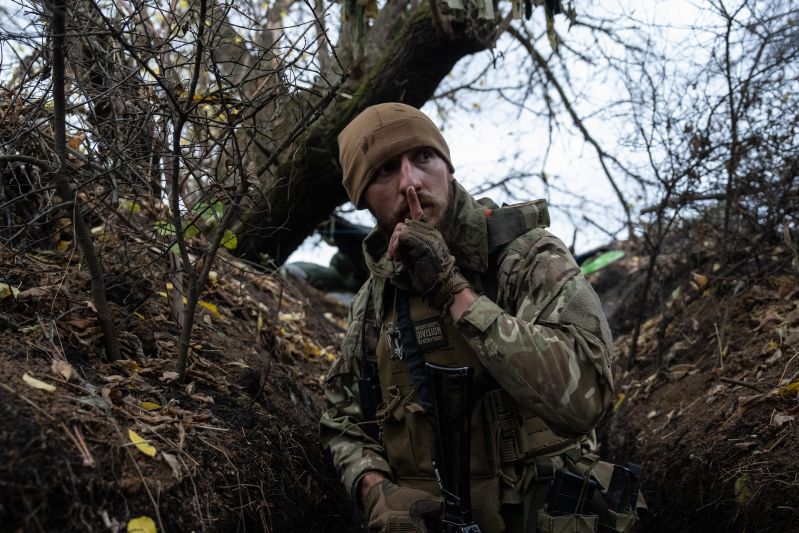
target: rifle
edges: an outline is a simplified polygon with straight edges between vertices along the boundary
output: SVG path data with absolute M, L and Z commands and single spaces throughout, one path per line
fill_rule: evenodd
M 470 367 L 451 367 L 425 363 L 432 399 L 435 443 L 433 452 L 435 473 L 443 496 L 443 515 L 441 521 L 441 533 L 481 533 L 479 526 L 473 521 L 470 494 L 470 460 L 471 414 L 474 401 L 473 382 L 474 369 Z

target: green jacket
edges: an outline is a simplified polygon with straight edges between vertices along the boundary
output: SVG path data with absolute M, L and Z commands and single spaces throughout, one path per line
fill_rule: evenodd
M 557 435 L 580 440 L 592 431 L 612 397 L 611 356 L 611 336 L 598 299 L 564 244 L 541 227 L 531 229 L 502 248 L 496 259 L 489 255 L 486 211 L 455 181 L 454 205 L 445 238 L 460 270 L 479 295 L 491 261 L 496 261 L 497 290 L 496 302 L 482 294 L 454 326 L 483 365 L 522 411 L 535 413 Z M 381 323 L 372 311 L 365 317 L 370 282 L 373 309 L 381 310 L 379 317 L 391 305 L 389 284 L 406 288 L 402 265 L 386 259 L 387 237 L 378 227 L 364 240 L 364 250 L 371 277 L 354 298 L 349 312 L 349 328 L 342 342 L 340 357 L 333 363 L 324 385 L 328 408 L 321 418 L 321 439 L 323 446 L 329 449 L 344 484 L 355 500 L 359 479 L 369 470 L 380 471 L 393 478 L 393 469 L 386 459 L 383 443 L 370 439 L 361 428 L 363 419 L 358 396 L 357 380 L 361 372 L 361 350 L 364 345 L 368 354 L 377 346 Z M 503 502 L 511 502 L 519 498 L 503 494 Z

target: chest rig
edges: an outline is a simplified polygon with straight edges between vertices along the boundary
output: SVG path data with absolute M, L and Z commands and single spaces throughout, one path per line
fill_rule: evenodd
M 374 354 L 381 400 L 375 416 L 387 457 L 399 484 L 411 486 L 436 494 L 438 490 L 432 461 L 433 431 L 429 414 L 432 406 L 427 395 L 424 362 L 474 367 L 478 397 L 472 412 L 471 469 L 471 489 L 476 521 L 487 531 L 502 531 L 504 527 L 500 512 L 502 503 L 516 503 L 536 476 L 535 457 L 557 455 L 576 446 L 576 440 L 562 438 L 551 431 L 543 420 L 518 405 L 493 379 L 447 315 L 443 316 L 417 296 L 408 294 L 386 282 L 382 300 L 382 312 L 376 316 L 380 329 Z M 511 242 L 531 229 L 548 226 L 549 220 L 545 202 L 530 203 L 501 208 L 489 204 L 485 211 L 489 252 L 492 259 L 488 270 L 479 280 L 483 294 L 497 302 L 498 279 L 508 280 L 507 273 L 500 272 L 501 251 Z

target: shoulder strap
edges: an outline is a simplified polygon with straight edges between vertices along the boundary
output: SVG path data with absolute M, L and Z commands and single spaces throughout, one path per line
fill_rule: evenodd
M 368 283 L 369 283 L 366 302 L 364 312 L 362 319 L 360 334 L 360 351 L 362 370 L 366 373 L 368 366 L 367 366 L 370 362 L 367 358 L 366 342 L 365 340 L 367 319 L 372 302 L 373 288 L 373 280 L 369 278 Z
M 486 209 L 489 255 L 532 229 L 539 227 L 549 227 L 550 220 L 545 199 L 540 199 L 529 202 L 504 206 L 497 209 Z
M 407 292 L 395 288 L 396 293 L 396 318 L 402 345 L 403 360 L 406 364 L 414 384 L 416 391 L 417 400 L 427 414 L 431 414 L 433 407 L 430 397 L 424 359 L 419 351 L 415 331 L 411 319 L 409 298 Z
M 369 285 L 366 304 L 364 311 L 360 333 L 360 343 L 361 377 L 357 379 L 359 401 L 363 417 L 362 430 L 371 438 L 377 442 L 379 435 L 379 429 L 376 420 L 377 405 L 382 402 L 382 397 L 376 360 L 373 356 L 371 361 L 367 354 L 365 337 L 367 321 L 370 307 L 372 307 L 373 279 L 368 281 Z
M 545 200 L 536 200 L 534 201 L 491 209 L 485 209 L 487 228 L 487 234 L 489 257 L 489 263 L 487 271 L 482 276 L 482 282 L 485 295 L 495 302 L 497 301 L 498 291 L 499 264 L 503 248 L 520 236 L 537 227 L 547 227 L 550 222 L 547 206 Z M 482 204 L 485 199 L 479 200 Z

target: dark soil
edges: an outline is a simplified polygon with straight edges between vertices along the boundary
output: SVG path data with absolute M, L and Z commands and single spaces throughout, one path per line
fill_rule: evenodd
M 666 295 L 659 313 L 645 313 L 635 360 L 629 358 L 636 303 L 628 299 L 626 309 L 617 314 L 616 329 L 628 332 L 616 338 L 615 381 L 618 401 L 600 427 L 602 455 L 621 463 L 632 462 L 643 465 L 646 477 L 643 490 L 651 511 L 643 519 L 643 531 L 799 531 L 799 382 L 799 281 L 795 257 L 778 246 L 771 257 L 761 257 L 756 269 L 739 262 L 732 276 L 710 258 L 690 264 L 684 256 L 669 265 L 660 289 Z M 629 267 L 629 280 L 641 280 L 642 270 Z M 636 266 L 646 261 L 630 260 Z
M 6 254 L 3 282 L 23 290 L 19 296 L 0 299 L 0 509 L 0 531 L 125 531 L 129 519 L 149 515 L 161 531 L 351 531 L 352 510 L 330 462 L 319 446 L 317 423 L 323 407 L 321 381 L 342 331 L 344 308 L 309 287 L 298 288 L 295 281 L 278 279 L 228 257 L 220 261 L 219 282 L 203 294 L 202 301 L 215 305 L 216 312 L 200 308 L 194 332 L 187 384 L 177 384 L 171 375 L 177 350 L 177 334 L 163 284 L 149 281 L 163 276 L 120 277 L 109 283 L 109 294 L 127 361 L 104 363 L 96 321 L 87 303 L 89 283 L 68 253 L 27 253 L 22 257 Z M 155 457 L 146 456 L 131 443 L 127 430 L 131 429 L 157 448 Z M 56 387 L 55 393 L 34 388 L 23 380 L 24 373 Z M 68 362 L 75 374 L 69 379 L 53 368 L 54 361 Z M 159 405 L 155 410 L 143 410 L 141 401 Z M 115 268 L 130 273 L 130 265 Z

